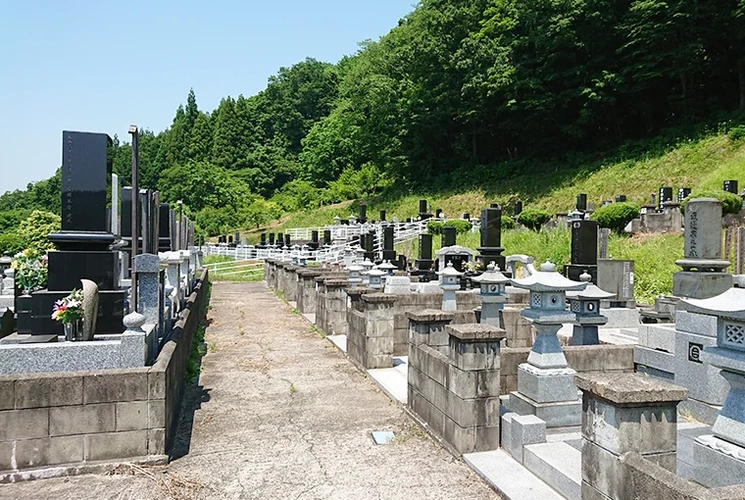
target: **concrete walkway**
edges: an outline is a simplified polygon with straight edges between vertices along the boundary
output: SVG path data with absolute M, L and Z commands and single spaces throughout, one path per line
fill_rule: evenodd
M 190 387 L 172 463 L 166 467 L 142 469 L 122 466 L 113 474 L 54 479 L 0 486 L 0 498 L 110 499 L 187 498 L 331 499 L 478 499 L 497 498 L 496 494 L 461 461 L 455 459 L 424 434 L 399 407 L 387 398 L 332 345 L 261 283 L 220 283 L 213 285 L 211 322 L 206 335 L 208 352 L 203 361 L 199 385 Z M 395 431 L 396 439 L 389 445 L 374 445 L 369 433 L 378 430 Z

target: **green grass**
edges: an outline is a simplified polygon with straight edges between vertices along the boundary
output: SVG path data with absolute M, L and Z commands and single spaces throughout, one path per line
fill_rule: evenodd
M 656 296 L 672 293 L 672 274 L 680 270 L 674 261 L 683 257 L 683 235 L 660 234 L 656 235 L 642 235 L 631 237 L 611 233 L 609 240 L 609 257 L 620 259 L 633 259 L 635 263 L 635 297 L 639 303 L 652 304 Z M 523 254 L 534 257 L 536 267 L 547 260 L 557 264 L 559 272 L 570 261 L 571 243 L 571 231 L 566 228 L 558 228 L 554 230 L 537 232 L 524 229 L 506 230 L 502 232 L 502 246 L 506 249 L 503 255 Z M 477 232 L 457 235 L 457 244 L 476 250 L 480 243 L 480 236 Z M 397 245 L 396 250 L 410 259 L 418 257 L 418 240 L 412 240 L 403 244 Z M 433 252 L 441 248 L 441 240 L 436 235 L 433 239 Z
M 387 194 L 369 199 L 342 203 L 287 215 L 265 230 L 275 232 L 296 227 L 316 227 L 332 223 L 334 215 L 343 218 L 356 213 L 360 202 L 367 203 L 368 218 L 377 219 L 379 210 L 385 209 L 389 219 L 397 216 L 400 220 L 418 215 L 418 199 L 427 198 L 431 212 L 440 207 L 449 218 L 458 217 L 465 212 L 475 215 L 491 203 L 501 203 L 510 212 L 513 200 L 522 199 L 525 208 L 542 208 L 552 213 L 572 210 L 578 193 L 587 193 L 589 202 L 598 206 L 602 200 L 612 200 L 617 194 L 625 194 L 629 200 L 639 204 L 647 203 L 652 192 L 656 193 L 660 186 L 685 187 L 703 189 L 720 188 L 723 180 L 740 177 L 745 169 L 745 140 L 732 141 L 726 134 L 711 134 L 698 139 L 682 139 L 661 145 L 658 141 L 624 146 L 602 159 L 573 159 L 562 162 L 545 163 L 506 162 L 491 168 L 482 168 L 484 175 L 473 175 L 474 179 L 457 181 L 460 185 L 470 183 L 472 187 L 435 191 L 424 185 L 420 192 L 403 193 L 397 188 Z M 258 231 L 250 235 L 251 241 L 258 240 Z
M 215 272 L 210 271 L 210 278 L 214 281 L 224 281 L 247 282 L 259 281 L 263 280 L 263 268 L 260 268 L 261 273 L 251 272 L 247 271 L 234 274 L 231 270 L 226 270 L 224 273 L 219 270 Z M 228 262 L 235 262 L 235 259 L 229 256 L 208 255 L 204 257 L 203 264 L 206 266 L 213 264 Z

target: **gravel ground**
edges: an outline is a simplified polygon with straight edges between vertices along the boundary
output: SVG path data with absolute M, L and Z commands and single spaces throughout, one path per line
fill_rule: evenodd
M 481 499 L 499 497 L 460 461 L 454 458 L 422 432 L 397 405 L 391 402 L 372 382 L 290 307 L 272 294 L 263 283 L 216 283 L 213 287 L 210 320 L 206 335 L 207 353 L 202 362 L 202 372 L 197 385 L 188 387 L 172 462 L 166 467 L 140 468 L 122 465 L 111 474 L 50 479 L 0 486 L 0 499 L 134 499 L 203 498 L 315 499 Z M 369 433 L 376 430 L 392 430 L 397 434 L 393 444 L 382 446 L 374 445 Z

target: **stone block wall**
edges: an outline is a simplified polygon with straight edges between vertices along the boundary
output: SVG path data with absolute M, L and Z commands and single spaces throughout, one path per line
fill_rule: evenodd
M 579 373 L 600 372 L 634 373 L 634 345 L 602 345 L 576 346 L 564 346 L 562 349 L 567 360 L 568 365 Z M 517 390 L 517 368 L 519 364 L 526 362 L 531 348 L 503 348 L 501 352 L 500 387 L 501 394 L 507 394 Z
M 409 320 L 406 313 L 426 309 L 440 309 L 442 302 L 442 293 L 435 293 L 431 294 L 423 293 L 413 293 L 411 294 L 399 294 L 393 295 L 397 299 L 393 308 L 394 322 L 394 356 L 404 356 L 408 354 L 408 350 Z M 480 305 L 477 295 L 473 292 L 465 291 L 456 292 L 456 303 L 459 311 L 471 311 Z
M 321 276 L 321 280 L 317 282 L 319 286 L 317 295 L 316 316 L 316 326 L 329 335 L 345 335 L 347 331 L 347 320 L 346 316 L 347 306 L 347 296 L 345 290 L 350 284 L 346 279 Z
M 409 313 L 410 323 L 408 378 L 408 404 L 419 417 L 458 454 L 495 449 L 499 448 L 499 425 L 500 413 L 499 392 L 500 344 L 505 331 L 490 325 L 473 324 L 451 325 L 455 314 L 432 310 Z
M 18 471 L 64 465 L 79 465 L 86 462 L 127 460 L 144 457 L 157 457 L 165 460 L 176 429 L 185 381 L 186 365 L 203 308 L 208 282 L 208 274 L 205 268 L 153 366 L 127 369 L 55 373 L 39 373 L 0 376 L 0 477 L 10 481 Z
M 394 321 L 393 309 L 396 297 L 391 295 L 379 293 L 372 293 L 376 290 L 358 288 L 346 290 L 351 300 L 346 312 L 347 332 L 347 352 L 351 359 L 365 369 L 384 368 L 391 368 L 394 349 L 393 325 Z

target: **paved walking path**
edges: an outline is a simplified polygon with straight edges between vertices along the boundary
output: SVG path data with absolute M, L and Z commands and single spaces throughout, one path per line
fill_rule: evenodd
M 187 498 L 332 499 L 477 499 L 498 498 L 461 460 L 456 460 L 428 437 L 362 373 L 356 369 L 328 340 L 322 338 L 304 319 L 271 293 L 263 283 L 218 283 L 213 286 L 209 326 L 206 335 L 208 353 L 203 359 L 199 386 L 189 388 L 174 459 L 168 467 L 141 469 L 123 467 L 115 474 L 52 479 L 0 486 L 0 498 L 112 499 Z M 373 444 L 370 431 L 393 430 L 397 437 L 392 444 L 381 446 Z

